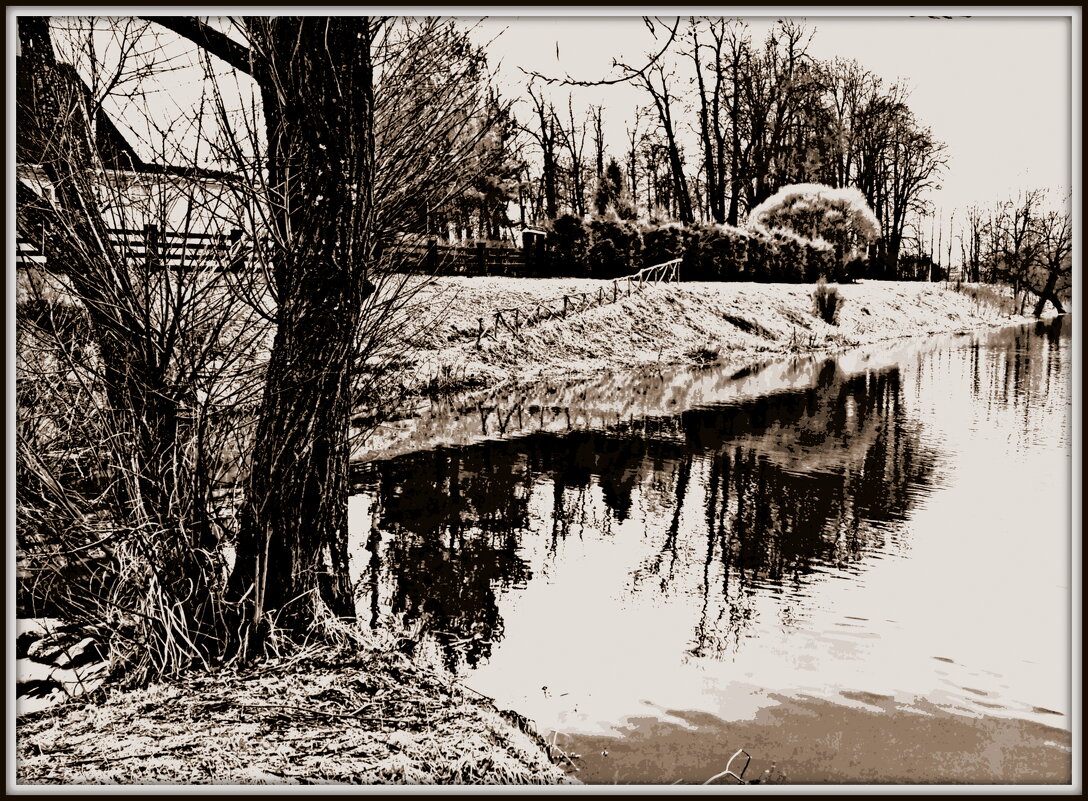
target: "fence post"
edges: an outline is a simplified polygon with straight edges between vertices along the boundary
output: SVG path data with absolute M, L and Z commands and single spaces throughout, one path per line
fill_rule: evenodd
M 477 275 L 483 276 L 487 274 L 487 267 L 486 246 L 486 242 L 476 242 L 476 249 Z
M 599 287 L 598 292 L 598 304 L 599 306 L 604 304 L 603 295 L 603 287 Z
M 230 232 L 231 259 L 228 268 L 232 272 L 239 272 L 245 265 L 245 258 L 242 254 L 242 249 L 240 246 L 243 234 L 242 230 L 234 227 Z
M 513 309 L 514 329 L 515 334 L 519 326 L 519 310 L 515 308 Z
M 157 225 L 151 224 L 145 224 L 143 230 L 145 253 L 145 266 L 149 269 L 157 269 L 161 267 L 160 252 L 160 233 Z
M 533 258 L 533 249 L 532 247 L 533 237 L 523 231 L 522 236 L 522 245 L 521 249 L 525 265 L 525 271 L 527 275 L 531 275 L 535 274 L 535 266 Z
M 627 296 L 630 297 L 631 295 L 631 278 L 629 275 L 626 280 L 627 280 Z
M 568 296 L 564 294 L 563 299 L 563 308 L 562 315 L 565 319 L 568 314 Z
M 615 279 L 612 283 L 613 285 L 613 303 L 617 302 L 618 290 L 618 283 Z
M 438 268 L 438 257 L 437 240 L 433 237 L 428 240 L 426 256 L 427 268 L 432 273 L 436 273 Z

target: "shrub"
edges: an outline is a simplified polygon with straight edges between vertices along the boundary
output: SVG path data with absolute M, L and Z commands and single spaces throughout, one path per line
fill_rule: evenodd
M 717 280 L 733 281 L 738 280 L 747 280 L 751 277 L 747 268 L 747 263 L 751 233 L 728 225 L 715 225 L 709 241 L 709 251 L 715 270 Z
M 755 232 L 748 241 L 748 253 L 747 266 L 748 280 L 764 282 L 773 282 L 782 280 L 782 274 L 780 254 L 777 242 L 771 237 Z
M 683 280 L 703 281 L 726 280 L 743 280 L 750 236 L 748 232 L 725 225 L 707 224 L 694 224 L 685 228 L 683 233 L 684 251 Z
M 591 243 L 589 251 L 589 276 L 595 278 L 612 278 L 629 274 L 638 270 L 642 249 L 642 239 L 636 226 L 632 223 L 611 215 L 589 221 Z
M 821 279 L 817 284 L 813 293 L 815 313 L 829 325 L 837 325 L 839 312 L 843 302 L 836 285 L 830 285 Z
M 589 275 L 590 233 L 581 217 L 573 214 L 562 214 L 552 221 L 550 238 L 553 252 L 549 274 L 556 276 L 585 277 Z
M 860 254 L 866 244 L 877 239 L 881 234 L 879 222 L 861 192 L 854 187 L 834 188 L 819 184 L 797 184 L 783 187 L 770 197 L 752 209 L 749 215 L 749 225 L 754 228 L 789 231 L 796 235 L 811 240 L 821 239 L 833 244 L 840 257 L 840 264 L 845 264 Z
M 777 231 L 772 238 L 778 248 L 778 267 L 779 271 L 778 280 L 789 282 L 799 282 L 807 280 L 807 254 L 809 242 L 797 236 L 785 231 Z
M 841 268 L 841 263 L 832 245 L 823 240 L 818 239 L 808 242 L 806 247 L 807 263 L 806 280 L 812 282 L 821 278 L 834 280 L 845 281 L 846 277 Z
M 704 246 L 703 241 L 710 227 L 696 223 L 688 226 L 684 226 L 682 230 L 683 246 L 683 261 L 681 271 L 681 281 L 701 281 L 712 280 L 707 261 L 704 257 Z
M 679 223 L 667 223 L 659 226 L 649 225 L 644 226 L 642 232 L 642 261 L 644 266 L 650 266 L 666 262 L 684 256 L 686 249 L 685 227 Z

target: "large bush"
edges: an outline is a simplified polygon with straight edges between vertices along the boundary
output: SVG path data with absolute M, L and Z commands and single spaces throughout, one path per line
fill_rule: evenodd
M 644 266 L 650 266 L 660 264 L 674 259 L 683 257 L 686 249 L 685 236 L 685 229 L 682 224 L 674 222 L 660 225 L 647 225 L 643 227 L 642 234 L 643 247 L 642 254 L 642 261 Z
M 684 280 L 700 281 L 745 280 L 749 237 L 748 232 L 725 225 L 695 223 L 684 228 L 684 262 L 682 274 Z
M 772 238 L 777 247 L 778 257 L 777 263 L 778 275 L 771 279 L 786 282 L 802 282 L 808 279 L 807 268 L 807 258 L 810 242 L 787 231 L 776 231 Z
M 806 243 L 806 281 L 811 282 L 816 281 L 822 276 L 832 280 L 846 281 L 850 272 L 849 268 L 844 268 L 835 251 L 833 246 L 825 241 L 818 239 Z
M 757 234 L 750 237 L 748 244 L 747 274 L 746 280 L 765 282 L 777 282 L 783 280 L 779 247 L 775 240 L 771 236 Z
M 830 244 L 839 256 L 838 262 L 842 266 L 859 257 L 866 244 L 878 238 L 881 232 L 879 222 L 860 191 L 853 187 L 835 188 L 819 184 L 796 184 L 784 187 L 750 211 L 748 221 L 751 228 L 770 232 L 788 232 L 811 241 L 822 240 Z

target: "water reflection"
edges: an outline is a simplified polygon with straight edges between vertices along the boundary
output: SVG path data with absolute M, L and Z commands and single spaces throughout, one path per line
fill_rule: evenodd
M 481 442 L 456 413 L 422 422 L 423 442 L 459 443 L 369 463 L 359 471 L 363 488 L 351 504 L 360 606 L 375 624 L 390 616 L 421 628 L 454 668 L 473 667 L 471 685 L 531 718 L 567 749 L 585 755 L 579 776 L 584 782 L 706 780 L 738 746 L 809 781 L 866 781 L 895 775 L 895 755 L 907 754 L 911 781 L 1015 778 L 1014 762 L 1032 767 L 1025 775 L 1053 777 L 1067 764 L 1072 685 L 1068 668 L 1071 597 L 1069 494 L 1071 333 L 1068 319 L 1001 331 L 890 344 L 821 360 L 774 361 L 738 377 L 725 370 L 655 376 L 637 399 L 626 377 L 598 380 L 581 406 L 574 386 L 543 412 L 549 388 L 499 397 L 481 426 L 499 420 L 514 434 L 554 426 L 516 439 Z M 517 409 L 535 409 L 539 419 L 518 421 Z M 669 746 L 682 741 L 683 760 Z
M 1036 412 L 1040 407 L 1060 396 L 1067 403 L 1071 396 L 1068 391 L 1071 377 L 1068 371 L 1062 372 L 1063 339 L 1070 336 L 1071 323 L 1067 317 L 1058 317 L 1030 326 L 1006 330 L 988 340 L 984 353 L 980 349 L 980 344 L 976 341 L 971 348 L 972 397 L 987 411 L 986 422 L 1013 411 L 1021 425 L 1011 430 L 1010 434 L 1019 448 L 1039 438 L 1043 418 Z M 1065 386 L 1059 387 L 1059 382 L 1065 382 Z
M 628 537 L 647 554 L 630 575 L 630 591 L 688 595 L 702 608 L 688 653 L 699 658 L 737 651 L 752 619 L 752 598 L 760 590 L 781 595 L 782 621 L 789 626 L 808 583 L 829 572 L 849 576 L 867 555 L 888 551 L 898 529 L 888 524 L 904 519 L 932 480 L 936 454 L 920 442 L 918 430 L 904 412 L 900 371 L 894 368 L 845 376 L 831 358 L 822 365 L 815 386 L 721 406 L 687 411 L 670 418 L 645 418 L 598 431 L 545 434 L 411 454 L 367 465 L 361 472 L 373 527 L 368 543 L 361 592 L 373 623 L 385 613 L 426 630 L 441 644 L 448 664 L 477 666 L 505 634 L 497 596 L 534 578 L 526 552 L 542 545 L 548 570 L 561 543 L 575 536 Z
M 417 622 L 442 645 L 451 668 L 459 653 L 470 667 L 490 656 L 492 643 L 502 638 L 503 624 L 496 602 L 496 591 L 514 586 L 524 586 L 532 574 L 518 552 L 528 515 L 524 488 L 529 479 L 509 455 L 477 447 L 461 451 L 441 450 L 402 457 L 381 466 L 372 491 L 377 500 L 378 522 L 367 541 L 368 559 L 366 583 L 372 626 L 380 622 L 383 582 L 391 585 L 388 601 L 389 612 L 406 623 Z M 383 551 L 381 531 L 390 535 Z

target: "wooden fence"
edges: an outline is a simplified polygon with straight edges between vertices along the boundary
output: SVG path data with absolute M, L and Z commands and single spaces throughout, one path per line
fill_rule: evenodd
M 388 253 L 399 258 L 403 263 L 397 271 L 425 273 L 429 275 L 506 276 L 526 276 L 534 270 L 534 260 L 527 250 L 518 248 L 489 246 L 481 242 L 471 246 L 457 246 L 440 244 L 432 240 L 424 244 L 413 244 L 399 243 L 390 247 Z
M 566 294 L 554 301 L 513 308 L 499 309 L 493 313 L 491 324 L 485 323 L 485 317 L 478 318 L 479 328 L 473 335 L 478 346 L 484 336 L 496 337 L 503 330 L 518 336 L 521 328 L 546 320 L 564 318 L 570 315 L 615 302 L 621 297 L 630 297 L 633 292 L 641 291 L 648 283 L 656 285 L 662 282 L 678 282 L 682 259 L 678 258 L 660 264 L 647 267 L 633 274 L 611 280 L 611 289 L 600 286 L 597 291 Z
M 245 267 L 249 249 L 242 230 L 234 229 L 227 233 L 202 233 L 165 231 L 151 224 L 142 228 L 107 228 L 111 245 L 116 249 L 119 255 L 131 264 L 160 269 L 184 270 L 189 269 L 208 269 L 238 271 Z M 36 237 L 17 237 L 17 267 L 45 266 L 49 260 L 58 257 L 51 253 L 50 235 L 43 229 Z

